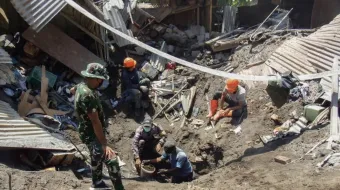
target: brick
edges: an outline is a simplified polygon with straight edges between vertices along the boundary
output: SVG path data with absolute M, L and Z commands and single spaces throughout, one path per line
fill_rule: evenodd
M 282 164 L 289 164 L 287 163 L 291 162 L 291 159 L 287 157 L 283 156 L 276 156 L 274 159 L 274 161 Z

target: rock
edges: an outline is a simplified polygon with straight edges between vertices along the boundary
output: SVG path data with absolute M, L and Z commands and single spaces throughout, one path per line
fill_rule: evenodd
M 195 157 L 195 162 L 198 163 L 203 162 L 203 161 L 202 157 L 198 156 Z
M 319 151 L 318 152 L 321 157 L 323 157 L 327 155 L 331 152 L 331 150 L 323 149 L 319 149 Z
M 201 155 L 203 160 L 207 160 L 208 156 L 207 154 L 203 153 Z
M 188 37 L 188 38 L 192 39 L 192 38 L 196 37 L 196 35 L 193 31 L 189 29 L 190 30 L 186 30 L 185 32 Z
M 274 121 L 278 121 L 279 120 L 279 116 L 277 114 L 273 114 L 272 116 L 271 114 L 271 119 Z
M 196 57 L 196 59 L 201 60 L 203 59 L 203 53 L 199 53 Z
M 313 160 L 317 158 L 317 153 L 310 153 L 312 154 L 308 154 L 304 156 L 304 159 L 309 160 Z
M 173 30 L 171 28 L 167 28 L 166 31 L 166 33 L 173 33 Z
M 168 53 L 173 53 L 175 49 L 175 46 L 171 45 L 168 45 L 168 51 L 167 49 Z
M 191 54 L 192 58 L 193 57 L 199 58 L 198 57 L 200 53 L 200 51 L 192 51 Z
M 274 158 L 274 161 L 282 164 L 287 164 L 292 161 L 291 160 L 291 159 L 287 157 L 283 156 L 278 156 Z
M 269 103 L 265 104 L 266 107 L 270 107 L 273 106 L 272 102 L 267 102 Z

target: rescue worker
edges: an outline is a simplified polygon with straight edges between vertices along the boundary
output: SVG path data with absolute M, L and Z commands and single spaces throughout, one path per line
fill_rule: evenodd
M 103 108 L 96 92 L 96 89 L 100 87 L 104 80 L 108 80 L 109 78 L 105 68 L 98 63 L 91 63 L 87 65 L 86 70 L 82 71 L 81 74 L 85 79 L 85 83 L 78 84 L 75 90 L 75 109 L 79 122 L 79 134 L 81 139 L 87 146 L 90 152 L 91 159 L 92 181 L 92 185 L 90 189 L 109 189 L 102 179 L 102 171 L 103 163 L 105 163 L 108 169 L 111 180 L 114 186 L 115 190 L 124 190 L 121 178 L 120 169 L 117 156 L 113 150 L 107 145 L 107 141 L 105 136 L 106 130 L 105 116 L 104 115 Z
M 184 151 L 177 147 L 176 147 L 174 142 L 168 141 L 167 141 L 164 146 L 164 152 L 162 156 L 155 159 L 149 160 L 145 160 L 144 159 L 143 164 L 153 164 L 168 160 L 169 160 L 170 164 L 171 164 L 171 168 L 167 170 L 165 169 L 159 170 L 157 174 L 168 174 L 172 176 L 171 181 L 172 183 L 176 183 L 189 182 L 193 180 L 193 171 L 192 166 L 187 156 Z
M 166 134 L 162 127 L 155 124 L 153 122 L 151 118 L 147 118 L 143 121 L 142 125 L 137 128 L 136 131 L 132 144 L 132 150 L 134 155 L 135 161 L 135 166 L 138 173 L 140 173 L 140 168 L 141 164 L 141 160 L 152 159 L 159 157 L 160 155 L 159 153 L 164 144 L 166 140 Z
M 136 66 L 136 61 L 133 59 L 128 57 L 124 60 L 124 64 L 123 65 L 124 69 L 122 73 L 122 82 L 124 91 L 122 95 L 123 100 L 126 102 L 135 104 L 135 115 L 140 117 L 141 113 L 141 104 L 142 96 L 144 95 L 148 95 L 150 85 L 150 81 L 148 78 L 144 77 L 142 73 L 137 71 Z
M 236 79 L 227 79 L 225 89 L 221 92 L 216 92 L 214 95 L 213 100 L 210 101 L 210 107 L 209 114 L 206 116 L 216 121 L 221 118 L 224 117 L 240 117 L 244 113 L 247 108 L 246 99 L 246 90 L 242 87 L 239 85 L 239 81 Z M 226 109 L 225 110 L 223 106 L 223 105 L 225 101 L 228 105 Z

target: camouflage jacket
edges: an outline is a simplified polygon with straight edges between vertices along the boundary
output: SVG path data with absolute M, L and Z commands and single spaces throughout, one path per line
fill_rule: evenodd
M 82 83 L 77 86 L 77 88 L 75 98 L 75 109 L 79 122 L 79 128 L 78 128 L 81 140 L 86 144 L 90 143 L 96 140 L 96 137 L 91 121 L 87 115 L 89 113 L 94 112 L 98 112 L 98 115 L 103 127 L 104 133 L 105 135 L 106 129 L 105 117 L 104 115 L 103 108 L 101 104 L 100 100 L 96 92 L 95 91 L 90 89 L 86 84 Z

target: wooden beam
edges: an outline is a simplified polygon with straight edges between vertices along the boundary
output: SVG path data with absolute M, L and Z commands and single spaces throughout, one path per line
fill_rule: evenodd
M 332 78 L 332 88 L 331 107 L 331 114 L 330 118 L 331 122 L 330 127 L 330 140 L 329 138 L 327 149 L 331 149 L 331 147 L 333 140 L 339 140 L 338 113 L 338 103 L 339 83 L 339 76 L 337 75 L 333 75 Z M 335 57 L 333 61 L 333 65 L 332 70 L 334 71 L 338 71 L 339 67 L 339 57 Z
M 212 0 L 210 0 L 209 11 L 208 16 L 209 20 L 208 21 L 208 31 L 211 32 L 212 30 L 212 7 L 213 5 Z
M 97 42 L 102 45 L 104 45 L 103 41 L 88 30 L 79 24 L 71 18 L 64 13 L 63 12 L 59 12 L 61 13 L 59 14 L 71 23 L 73 24 L 81 30 L 92 38 Z

